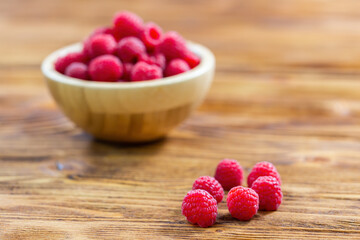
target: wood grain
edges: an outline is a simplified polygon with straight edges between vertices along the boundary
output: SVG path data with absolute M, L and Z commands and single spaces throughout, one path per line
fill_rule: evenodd
M 254 239 L 360 239 L 360 64 L 359 1 L 282 0 L 266 1 L 164 1 L 74 1 L 17 0 L 0 1 L 0 239 Z M 176 29 L 189 39 L 203 44 L 213 50 L 217 58 L 217 69 L 214 83 L 204 104 L 184 123 L 172 132 L 165 140 L 145 145 L 119 145 L 96 141 L 72 125 L 59 111 L 47 93 L 39 67 L 41 60 L 53 50 L 82 38 L 93 28 L 107 23 L 115 10 L 125 8 L 137 12 L 147 20 L 154 20 L 167 30 Z M 237 158 L 248 173 L 254 163 L 265 160 L 272 161 L 277 167 L 283 179 L 284 201 L 277 212 L 260 212 L 249 222 L 235 221 L 228 213 L 225 202 L 220 204 L 218 222 L 211 228 L 203 229 L 190 225 L 181 214 L 181 200 L 199 175 L 212 175 L 218 161 L 225 157 Z

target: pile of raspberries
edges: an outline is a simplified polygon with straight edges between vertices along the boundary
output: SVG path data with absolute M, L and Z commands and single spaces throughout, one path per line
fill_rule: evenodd
M 188 49 L 185 40 L 176 31 L 171 31 L 164 33 L 158 25 L 152 22 L 146 23 L 138 16 L 131 12 L 123 11 L 114 15 L 112 27 L 101 27 L 96 29 L 83 41 L 83 49 L 78 52 L 72 52 L 58 58 L 55 63 L 55 70 L 70 77 L 86 80 L 105 82 L 118 82 L 141 81 L 158 79 L 175 75 L 188 71 L 197 66 L 200 62 L 200 58 Z
M 224 190 L 229 190 L 227 198 L 227 206 L 231 215 L 235 218 L 244 221 L 250 220 L 256 214 L 258 210 L 273 211 L 277 210 L 282 201 L 281 181 L 280 176 L 274 165 L 268 162 L 259 162 L 253 167 L 247 179 L 248 188 L 241 186 L 243 178 L 243 170 L 239 163 L 235 160 L 229 159 L 224 159 L 217 166 L 215 174 L 215 178 L 208 176 L 202 176 L 195 180 L 192 190 L 188 192 L 183 201 L 182 206 L 182 213 L 190 223 L 197 224 L 201 227 L 208 227 L 213 225 L 216 221 L 218 207 L 217 204 L 221 202 L 224 196 Z

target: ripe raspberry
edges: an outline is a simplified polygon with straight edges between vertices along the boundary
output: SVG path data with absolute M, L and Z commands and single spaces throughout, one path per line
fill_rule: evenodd
M 90 38 L 90 39 L 88 43 L 88 52 L 91 58 L 93 58 L 102 55 L 108 54 L 112 54 L 115 52 L 116 46 L 116 42 L 113 36 L 108 34 L 98 34 Z
M 180 59 L 177 58 L 170 61 L 166 67 L 164 74 L 166 77 L 176 75 L 190 70 L 190 68 L 189 66 L 184 60 Z
M 238 186 L 231 189 L 228 194 L 227 201 L 227 205 L 230 212 L 233 217 L 244 221 L 250 220 L 257 212 L 259 208 L 259 197 L 257 193 L 252 189 L 251 188 L 247 188 L 240 186 Z
M 88 71 L 88 66 L 83 63 L 75 62 L 73 63 L 72 63 L 67 67 L 65 71 L 65 75 L 69 76 L 70 77 L 86 80 L 90 79 L 89 78 Z
M 139 63 L 135 64 L 132 70 L 131 77 L 131 81 L 137 81 L 150 80 L 162 78 L 162 72 L 161 68 L 155 65 L 150 65 L 144 62 L 137 62 Z
M 122 64 L 118 58 L 112 55 L 102 55 L 95 58 L 90 62 L 89 67 L 89 73 L 92 79 L 92 80 L 97 81 L 110 82 L 114 82 L 118 80 L 122 76 L 123 72 L 123 68 Z
M 162 34 L 162 29 L 156 24 L 151 22 L 146 24 L 143 31 L 141 35 L 141 39 L 145 45 L 148 50 L 152 50 L 161 42 Z
M 253 182 L 259 177 L 262 176 L 271 176 L 275 177 L 278 181 L 281 186 L 281 181 L 280 176 L 275 167 L 272 163 L 267 162 L 263 161 L 265 162 L 260 162 L 256 164 L 255 164 L 247 178 L 248 187 L 251 187 Z
M 165 69 L 166 64 L 166 60 L 164 55 L 160 53 L 156 53 L 153 55 L 149 55 L 146 53 L 145 53 L 140 56 L 139 61 L 142 61 L 147 63 L 151 65 L 156 65 L 160 67 L 161 69 Z
M 271 176 L 261 176 L 254 181 L 251 188 L 258 193 L 260 202 L 259 207 L 260 210 L 265 210 L 272 211 L 277 210 L 280 205 L 282 201 L 282 197 L 283 197 L 280 185 L 277 179 Z
M 202 176 L 195 180 L 195 181 L 193 184 L 193 190 L 200 189 L 202 189 L 206 191 L 212 195 L 219 204 L 222 200 L 224 196 L 224 191 L 222 187 L 218 181 L 214 178 L 209 176 Z
M 124 63 L 123 66 L 123 73 L 122 80 L 129 81 L 131 80 L 131 73 L 134 65 L 131 63 Z
M 207 227 L 211 226 L 215 223 L 217 215 L 217 203 L 215 199 L 205 190 L 198 189 L 188 192 L 183 201 L 182 206 L 182 214 L 186 217 L 189 222 L 193 224 L 197 224 L 201 227 Z
M 243 170 L 239 163 L 235 160 L 229 159 L 223 159 L 218 165 L 215 174 L 215 179 L 219 181 L 219 182 L 225 190 L 229 190 L 234 187 L 237 186 L 241 185 L 243 177 Z
M 197 55 L 190 51 L 187 51 L 184 57 L 183 58 L 188 64 L 189 65 L 191 69 L 195 67 L 200 63 L 200 59 Z
M 100 27 L 98 28 L 97 28 L 84 40 L 83 45 L 83 51 L 84 55 L 88 58 L 86 59 L 89 60 L 92 58 L 90 50 L 90 41 L 94 36 L 102 34 L 108 34 L 113 36 L 113 32 L 112 28 L 108 27 Z
M 171 31 L 164 35 L 162 40 L 160 44 L 158 46 L 158 51 L 159 51 L 164 54 L 166 58 L 168 61 L 175 58 L 183 58 L 188 50 L 187 49 L 186 42 L 177 32 Z
M 76 62 L 83 62 L 85 61 L 85 57 L 83 53 L 81 52 L 74 52 L 58 58 L 54 64 L 55 70 L 63 74 L 64 74 L 66 69 L 71 63 Z
M 121 11 L 123 12 L 119 12 L 114 16 L 113 21 L 114 29 L 113 27 L 114 37 L 118 40 L 119 40 L 124 37 L 130 36 L 134 36 L 139 37 L 144 27 L 143 25 L 143 21 L 140 17 L 133 13 L 125 11 Z
M 97 35 L 102 34 L 108 34 L 112 35 L 113 33 L 113 31 L 111 27 L 99 27 L 97 28 L 90 34 L 88 38 L 91 38 Z
M 136 62 L 140 56 L 146 52 L 146 49 L 144 45 L 138 38 L 134 37 L 125 37 L 119 41 L 117 48 L 117 53 L 120 59 L 124 62 Z

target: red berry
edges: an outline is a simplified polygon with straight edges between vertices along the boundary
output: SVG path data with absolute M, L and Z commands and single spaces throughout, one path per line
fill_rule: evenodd
M 234 187 L 242 184 L 243 174 L 243 170 L 239 163 L 235 160 L 229 159 L 223 159 L 218 165 L 215 174 L 215 179 L 219 181 L 219 182 L 225 190 L 229 190 Z
M 72 63 L 67 67 L 65 71 L 65 75 L 69 76 L 70 77 L 86 80 L 90 79 L 89 78 L 88 71 L 88 66 L 83 63 L 75 62 L 73 63 Z
M 200 59 L 197 55 L 190 51 L 187 51 L 184 57 L 183 58 L 188 64 L 189 65 L 191 69 L 195 67 L 200 63 Z
M 92 56 L 91 58 L 90 46 L 90 42 L 91 38 L 88 38 L 84 40 L 83 44 L 83 48 L 82 52 L 85 57 L 87 61 L 91 60 Z
M 190 70 L 190 68 L 189 66 L 184 60 L 180 59 L 177 58 L 170 61 L 166 68 L 164 72 L 164 74 L 166 77 L 176 75 Z
M 123 66 L 123 73 L 122 80 L 129 81 L 131 80 L 131 73 L 134 65 L 131 63 L 124 63 Z
M 259 209 L 261 210 L 265 210 L 272 211 L 277 210 L 280 205 L 281 204 L 283 195 L 281 189 L 280 185 L 277 179 L 271 176 L 261 176 L 254 181 L 251 188 L 258 193 L 260 201 L 259 205 Z
M 133 81 L 137 81 L 150 80 L 162 78 L 162 72 L 161 68 L 155 65 L 150 65 L 144 62 L 137 62 L 139 63 L 135 64 L 132 70 L 131 76 L 131 80 Z
M 264 162 L 260 162 L 256 164 L 255 164 L 250 173 L 248 176 L 247 181 L 249 187 L 251 187 L 253 182 L 259 177 L 262 176 L 271 176 L 275 177 L 278 181 L 281 186 L 281 181 L 280 176 L 275 167 L 273 164 L 265 161 Z
M 165 69 L 166 65 L 166 59 L 164 55 L 160 53 L 157 53 L 151 57 L 154 59 L 154 63 L 163 69 Z
M 189 222 L 193 224 L 197 224 L 201 227 L 207 227 L 211 226 L 216 222 L 217 212 L 217 203 L 215 199 L 205 190 L 198 189 L 188 192 L 183 201 L 182 206 L 182 214 L 186 217 Z
M 66 69 L 71 63 L 76 62 L 83 62 L 85 61 L 85 57 L 83 53 L 81 52 L 74 52 L 58 58 L 54 64 L 55 70 L 63 74 L 64 74 Z
M 151 22 L 146 24 L 143 31 L 141 35 L 141 39 L 147 48 L 148 50 L 152 50 L 161 42 L 162 36 L 162 29 L 156 24 Z
M 164 35 L 162 40 L 160 44 L 158 46 L 158 51 L 159 51 L 164 54 L 167 60 L 170 60 L 176 58 L 183 58 L 188 50 L 187 49 L 186 42 L 177 32 L 171 31 Z
M 139 60 L 147 63 L 151 65 L 156 65 L 160 67 L 162 69 L 164 69 L 166 65 L 166 60 L 164 55 L 160 53 L 156 53 L 153 55 L 148 55 L 147 53 L 143 53 L 140 57 Z
M 120 59 L 124 62 L 136 62 L 139 58 L 140 56 L 146 52 L 146 49 L 144 45 L 138 38 L 134 37 L 125 37 L 119 41 L 117 48 L 117 53 Z
M 224 191 L 221 185 L 215 178 L 208 176 L 202 176 L 195 180 L 195 181 L 193 184 L 193 190 L 200 189 L 202 189 L 208 192 L 214 197 L 218 204 L 219 203 L 222 201 L 222 200 L 224 196 Z
M 259 197 L 257 193 L 252 189 L 251 188 L 247 188 L 240 186 L 238 186 L 231 189 L 228 194 L 227 201 L 227 205 L 230 213 L 233 217 L 238 219 L 244 221 L 250 220 L 257 212 L 259 208 Z
M 93 58 L 102 55 L 108 54 L 112 54 L 115 52 L 116 46 L 116 42 L 113 36 L 108 34 L 98 34 L 90 39 L 88 45 L 89 43 L 89 53 L 92 59 Z
M 112 55 L 102 55 L 100 56 L 95 58 L 90 62 L 89 67 L 89 73 L 92 79 L 92 80 L 96 81 L 109 82 L 113 82 L 117 81 L 121 77 L 123 73 L 123 69 L 122 64 L 118 58 Z
M 123 12 L 119 12 L 114 16 L 113 21 L 114 28 L 113 29 L 114 35 L 117 40 L 119 40 L 124 37 L 130 36 L 134 36 L 139 37 L 144 27 L 143 25 L 143 21 L 140 17 L 133 13 L 125 11 L 121 11 Z
M 92 58 L 90 50 L 90 40 L 95 36 L 102 34 L 108 34 L 113 36 L 113 32 L 112 28 L 108 27 L 100 27 L 98 28 L 97 28 L 84 40 L 83 45 L 83 52 L 87 59 L 91 59 Z
M 90 38 L 100 34 L 108 34 L 112 35 L 113 33 L 113 31 L 111 27 L 99 27 L 97 28 L 90 34 L 88 38 Z

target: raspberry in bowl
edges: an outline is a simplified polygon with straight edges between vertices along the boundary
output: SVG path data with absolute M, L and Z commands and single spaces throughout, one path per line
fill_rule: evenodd
M 128 12 L 121 12 L 115 15 L 112 27 L 97 28 L 85 41 L 67 46 L 52 53 L 42 62 L 42 70 L 51 94 L 66 116 L 80 128 L 99 139 L 121 142 L 142 142 L 151 141 L 162 137 L 188 117 L 195 108 L 201 104 L 212 82 L 215 66 L 215 58 L 211 51 L 202 45 L 183 40 L 180 35 L 172 31 L 165 33 L 154 23 L 144 23 L 140 17 Z

